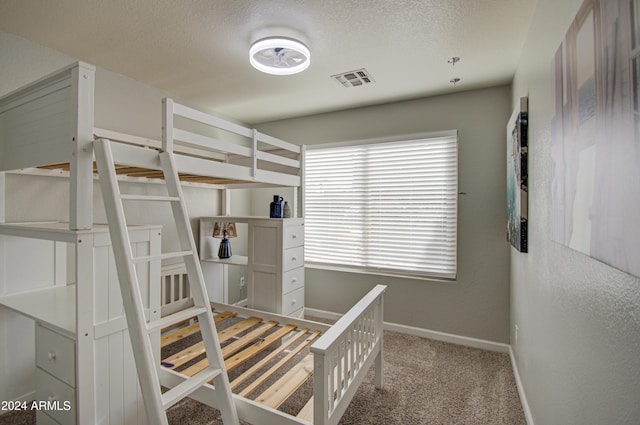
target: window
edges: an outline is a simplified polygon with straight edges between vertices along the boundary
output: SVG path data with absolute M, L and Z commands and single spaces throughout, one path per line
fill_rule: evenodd
M 305 155 L 304 200 L 305 232 L 305 263 L 312 265 L 375 273 L 456 279 L 457 199 L 457 137 L 455 131 L 430 137 L 412 137 L 402 141 L 367 141 L 338 144 L 308 146 Z

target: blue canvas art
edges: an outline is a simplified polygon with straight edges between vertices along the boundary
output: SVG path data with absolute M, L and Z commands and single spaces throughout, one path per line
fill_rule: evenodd
M 507 241 L 520 252 L 527 252 L 528 196 L 528 172 L 527 168 L 528 142 L 528 99 L 525 97 L 520 99 L 519 105 L 512 114 L 507 125 Z

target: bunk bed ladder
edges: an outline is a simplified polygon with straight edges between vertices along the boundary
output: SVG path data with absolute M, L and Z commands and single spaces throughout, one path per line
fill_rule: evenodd
M 120 286 L 135 362 L 148 420 L 153 424 L 168 424 L 165 410 L 212 380 L 224 424 L 237 425 L 239 422 L 224 363 L 196 249 L 173 156 L 171 152 L 159 152 L 159 161 L 164 174 L 168 196 L 121 195 L 115 169 L 115 163 L 109 140 L 102 139 L 94 141 L 94 150 Z M 162 395 L 159 374 L 160 365 L 156 363 L 152 350 L 150 333 L 194 316 L 198 318 L 209 364 L 202 372 L 185 379 Z M 147 323 L 135 268 L 135 264 L 183 256 L 194 306 L 156 321 Z M 122 201 L 138 200 L 170 202 L 178 234 L 181 251 L 153 256 L 133 257 Z

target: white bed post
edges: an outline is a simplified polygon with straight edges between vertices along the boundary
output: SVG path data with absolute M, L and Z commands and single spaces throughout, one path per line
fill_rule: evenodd
M 297 189 L 297 201 L 294 205 L 295 210 L 293 216 L 300 217 L 304 218 L 304 207 L 305 199 L 304 201 L 305 171 L 305 163 L 306 149 L 306 145 L 302 145 L 301 147 L 299 159 L 300 163 L 299 171 L 300 177 L 300 184 Z
M 329 359 L 324 352 L 314 352 L 314 368 L 313 391 L 313 423 L 323 425 L 328 424 L 329 414 L 329 391 L 327 377 L 323 374 L 327 373 L 332 374 L 329 363 Z
M 230 216 L 231 214 L 231 190 L 227 188 L 226 188 L 222 190 L 221 203 L 221 207 L 222 215 L 226 216 Z
M 375 333 L 380 336 L 379 342 L 380 350 L 375 360 L 375 380 L 374 384 L 376 389 L 383 389 L 384 383 L 384 378 L 383 339 L 384 341 L 383 332 L 384 332 L 383 313 L 384 304 L 383 297 L 380 297 L 377 305 L 375 309 L 375 325 L 376 329 Z
M 72 101 L 77 112 L 74 116 L 72 143 L 72 153 L 70 163 L 70 182 L 69 213 L 70 229 L 75 230 L 91 229 L 93 220 L 93 151 L 92 147 L 94 122 L 94 92 L 95 70 L 93 66 L 80 62 L 72 71 Z
M 80 230 L 91 229 L 93 225 L 93 148 L 95 67 L 79 62 L 71 71 L 73 109 L 78 112 L 74 115 L 72 149 L 70 164 L 69 225 L 71 230 Z M 90 423 L 95 421 L 95 396 L 93 312 L 94 291 L 93 284 L 93 234 L 77 236 L 78 240 L 75 245 L 76 253 L 76 280 L 82 284 L 76 285 L 76 321 L 77 349 L 76 353 L 77 391 L 77 423 Z
M 256 178 L 257 163 L 258 149 L 258 132 L 255 128 L 253 129 L 252 130 L 252 137 L 253 141 L 252 146 L 253 146 L 252 155 L 252 169 L 251 174 L 254 179 Z
M 174 125 L 173 121 L 174 109 L 174 104 L 172 98 L 164 98 L 162 101 L 162 112 L 163 116 L 162 127 L 162 150 L 166 152 L 173 152 L 173 131 Z
M 76 236 L 76 262 L 75 267 L 76 279 L 80 284 L 76 285 L 76 337 L 77 349 L 76 369 L 77 383 L 76 410 L 78 424 L 93 423 L 97 420 L 96 412 L 95 349 L 94 318 L 94 233 L 88 233 Z

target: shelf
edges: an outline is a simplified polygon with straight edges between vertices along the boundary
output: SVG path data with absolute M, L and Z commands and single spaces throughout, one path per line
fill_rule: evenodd
M 69 337 L 75 339 L 76 329 L 76 285 L 59 285 L 36 290 L 19 293 L 0 297 L 0 305 L 40 322 Z
M 203 259 L 200 261 L 212 263 L 232 265 L 247 266 L 248 264 L 248 257 L 240 255 L 234 255 L 228 259 L 212 258 Z
M 93 224 L 93 229 L 77 230 L 70 230 L 68 222 L 54 221 L 48 221 L 46 222 L 24 222 L 0 223 L 0 235 L 4 235 L 37 239 L 71 243 L 76 243 L 78 236 L 95 233 L 107 233 L 109 230 L 107 224 Z M 158 228 L 158 225 L 130 225 L 128 229 Z
M 105 226 L 97 226 L 90 230 L 70 230 L 68 222 L 32 222 L 4 223 L 0 224 L 0 234 L 4 235 L 56 241 L 74 243 L 78 235 L 80 235 L 96 231 L 109 231 Z

